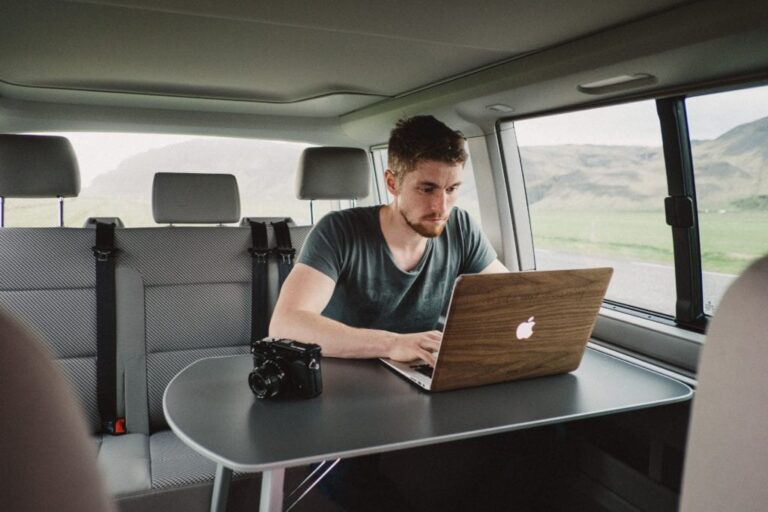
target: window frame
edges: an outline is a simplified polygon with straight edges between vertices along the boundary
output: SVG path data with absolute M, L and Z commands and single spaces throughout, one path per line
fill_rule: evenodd
M 604 300 L 603 308 L 669 326 L 673 326 L 695 333 L 705 333 L 710 316 L 704 312 L 703 281 L 697 199 L 695 189 L 694 169 L 686 110 L 686 99 L 693 97 L 768 85 L 764 80 L 731 81 L 718 85 L 708 84 L 702 87 L 691 87 L 671 96 L 657 91 L 652 94 L 640 94 L 590 102 L 571 107 L 546 110 L 518 116 L 509 116 L 498 119 L 494 125 L 501 154 L 501 162 L 510 203 L 514 211 L 525 211 L 524 215 L 514 215 L 515 219 L 519 217 L 528 218 L 524 236 L 530 236 L 530 254 L 517 254 L 519 261 L 532 260 L 535 267 L 535 255 L 533 251 L 533 236 L 526 187 L 523 194 L 514 194 L 509 178 L 520 173 L 521 183 L 525 185 L 525 175 L 515 134 L 513 148 L 505 147 L 502 134 L 510 129 L 506 124 L 525 120 L 566 113 L 590 110 L 652 99 L 656 104 L 665 163 L 668 194 L 665 198 L 660 197 L 672 238 L 676 287 L 676 310 L 674 316 L 611 300 Z M 515 237 L 521 237 L 519 231 L 523 226 L 515 222 Z M 509 161 L 508 154 L 515 157 L 513 162 Z M 510 163 L 516 169 L 509 169 Z

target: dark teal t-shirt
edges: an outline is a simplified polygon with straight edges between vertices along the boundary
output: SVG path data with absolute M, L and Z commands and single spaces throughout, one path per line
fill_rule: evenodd
M 381 329 L 400 333 L 419 332 L 435 329 L 450 297 L 455 279 L 460 274 L 480 272 L 496 259 L 496 253 L 479 227 L 464 210 L 453 208 L 443 232 L 439 237 L 428 239 L 425 253 L 416 267 L 408 272 L 401 270 L 395 263 L 381 231 L 379 216 L 380 206 L 349 209 L 330 213 L 323 217 L 310 233 L 297 260 L 327 275 L 336 282 L 336 287 L 323 315 L 353 327 Z

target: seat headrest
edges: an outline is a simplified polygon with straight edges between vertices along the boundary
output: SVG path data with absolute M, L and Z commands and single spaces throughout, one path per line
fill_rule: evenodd
M 370 192 L 371 171 L 369 158 L 365 150 L 357 148 L 335 147 L 317 147 L 304 149 L 300 160 L 296 186 L 298 199 L 358 199 L 366 197 Z
M 240 202 L 237 181 L 233 175 L 225 174 L 168 173 L 161 172 L 154 174 L 152 204 L 154 220 L 158 223 L 232 223 L 240 220 Z
M 68 139 L 59 136 L 13 135 L 5 134 L 0 136 L 0 197 L 19 198 L 76 197 L 80 190 L 80 180 L 79 169 L 74 151 Z

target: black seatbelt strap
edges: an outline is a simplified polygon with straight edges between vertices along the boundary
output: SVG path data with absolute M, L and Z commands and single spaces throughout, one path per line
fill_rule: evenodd
M 275 232 L 276 244 L 276 253 L 278 258 L 279 280 L 279 288 L 281 289 L 285 280 L 292 269 L 295 255 L 296 252 L 292 245 L 289 228 L 286 221 L 280 221 L 271 223 Z
M 103 430 L 114 435 L 125 434 L 125 419 L 117 417 L 116 359 L 115 259 L 114 234 L 115 224 L 96 222 L 96 243 L 92 249 L 96 260 L 97 338 L 97 403 Z
M 266 223 L 249 221 L 252 239 L 252 246 L 249 250 L 252 257 L 252 296 L 251 319 L 251 340 L 260 340 L 266 337 L 268 333 L 268 271 L 267 262 L 270 251 L 268 245 Z

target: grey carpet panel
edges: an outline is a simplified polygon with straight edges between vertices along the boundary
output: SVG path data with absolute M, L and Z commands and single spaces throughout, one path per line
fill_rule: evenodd
M 94 356 L 90 358 L 82 358 L 60 359 L 56 361 L 66 377 L 71 384 L 82 407 L 86 418 L 87 423 L 93 433 L 100 431 L 100 419 L 98 410 L 96 384 L 96 360 Z
M 152 432 L 165 429 L 167 425 L 162 408 L 162 396 L 167 385 L 177 373 L 190 364 L 199 359 L 207 357 L 244 354 L 249 352 L 250 343 L 241 346 L 171 352 L 166 352 L 147 355 L 147 377 L 148 401 L 150 420 L 150 428 Z M 244 387 L 248 385 L 246 374 L 243 378 Z
M 0 260 L 2 267 L 0 274 L 0 290 L 11 290 L 95 287 L 95 263 L 91 248 L 95 242 L 95 231 L 78 228 L 3 228 L 0 232 Z M 52 216 L 56 206 L 52 203 Z
M 173 228 L 139 228 L 116 231 L 116 244 L 122 251 L 119 255 L 119 264 L 132 267 L 140 273 L 146 285 L 230 282 L 251 282 L 251 259 L 247 249 L 251 246 L 250 230 L 246 228 L 225 227 L 213 228 L 175 227 Z
M 250 321 L 251 287 L 250 283 L 207 284 L 167 286 L 154 286 L 145 288 L 146 349 L 148 353 L 163 351 L 176 351 L 238 345 L 246 343 L 250 340 Z
M 82 289 L 31 290 L 21 291 L 0 291 L 0 304 L 39 335 L 49 344 L 55 358 L 82 357 L 93 356 L 96 352 L 96 302 L 95 289 Z

